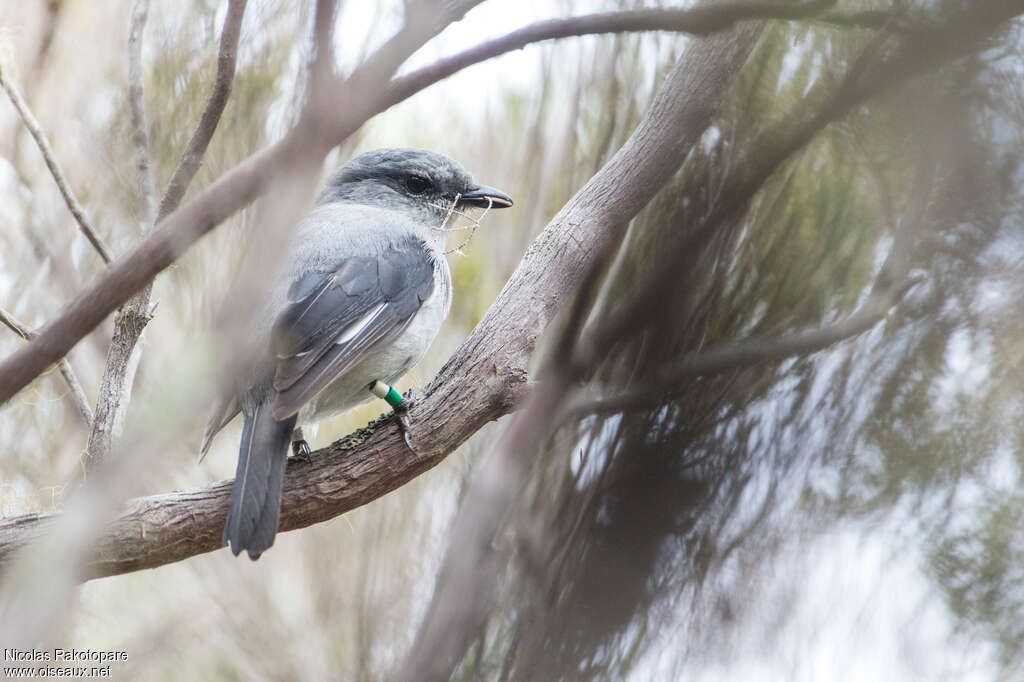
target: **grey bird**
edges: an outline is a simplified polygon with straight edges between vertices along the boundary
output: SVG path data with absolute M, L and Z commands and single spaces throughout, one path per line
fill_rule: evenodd
M 335 173 L 295 231 L 281 272 L 256 318 L 251 338 L 261 354 L 251 373 L 236 388 L 218 399 L 203 437 L 200 454 L 205 455 L 215 434 L 241 411 L 244 418 L 237 468 L 223 540 L 236 556 L 244 549 L 254 561 L 273 543 L 278 527 L 284 471 L 290 442 L 296 454 L 309 454 L 300 428 L 374 399 L 373 386 L 389 385 L 419 362 L 438 333 L 451 305 L 452 281 L 444 253 L 446 232 L 443 228 L 454 209 L 510 207 L 513 199 L 500 190 L 478 184 L 458 163 L 440 154 L 416 149 L 380 149 L 357 156 Z M 405 404 L 394 406 L 408 443 L 408 425 L 401 418 Z

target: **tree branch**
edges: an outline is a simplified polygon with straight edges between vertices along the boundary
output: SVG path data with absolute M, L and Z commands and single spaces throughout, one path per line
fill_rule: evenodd
M 691 8 L 651 9 L 597 13 L 589 15 L 548 20 L 535 23 L 394 79 L 388 88 L 387 105 L 392 106 L 425 88 L 470 66 L 525 47 L 530 44 L 563 38 L 602 34 L 647 31 L 667 31 L 703 36 L 728 30 L 741 21 L 761 19 L 798 19 L 812 17 L 834 4 L 836 0 L 814 0 L 806 3 L 782 4 L 775 2 L 750 2 L 710 4 Z
M 247 0 L 230 0 L 222 29 L 214 87 L 198 124 L 161 200 L 157 217 L 157 223 L 172 213 L 179 205 L 200 166 L 208 146 L 216 130 L 230 95 L 236 69 L 238 43 Z
M 58 368 L 70 391 L 68 396 L 77 412 L 82 418 L 87 429 L 91 426 L 93 419 L 93 414 L 82 386 L 66 357 L 58 361 Z M 36 335 L 31 330 L 11 314 L 0 307 L 0 322 L 6 326 L 24 340 L 29 341 Z
M 0 65 L 0 85 L 6 93 L 35 141 L 56 184 L 80 230 L 97 252 L 105 263 L 110 264 L 112 259 L 109 249 L 93 227 L 86 212 L 71 189 L 56 159 L 52 148 L 47 137 L 16 86 Z M 50 362 L 57 361 L 54 357 Z
M 222 31 L 214 86 L 198 125 L 174 173 L 157 211 L 154 181 L 150 157 L 149 127 L 145 108 L 141 53 L 143 32 L 147 18 L 149 0 L 136 0 L 132 7 L 128 44 L 128 98 L 133 132 L 132 137 L 140 191 L 145 209 L 143 236 L 151 231 L 155 223 L 177 207 L 199 167 L 226 105 L 234 78 L 240 29 L 247 0 L 234 0 L 230 2 Z M 116 315 L 113 335 L 110 343 L 84 462 L 87 473 L 108 455 L 114 442 L 121 434 L 141 351 L 139 343 L 145 327 L 151 319 L 150 302 L 153 285 L 150 281 Z
M 119 310 L 114 322 L 114 330 L 108 350 L 92 425 L 83 464 L 87 475 L 100 462 L 108 456 L 114 443 L 122 433 L 135 375 L 141 358 L 141 348 L 138 344 L 145 327 L 152 318 L 149 309 L 152 287 L 152 281 L 137 293 Z M 132 132 L 133 154 L 141 202 L 143 207 L 142 234 L 148 234 L 154 227 L 156 220 L 156 191 L 151 159 L 148 116 L 146 112 L 141 53 L 143 37 L 149 9 L 149 0 L 134 0 L 131 10 L 127 46 L 128 102 Z
M 152 229 L 156 222 L 156 191 L 151 159 L 149 125 L 145 102 L 144 80 L 141 54 L 145 27 L 148 19 L 149 0 L 134 0 L 131 11 L 127 44 L 127 60 L 128 100 L 130 120 L 132 131 L 133 154 L 139 191 L 144 211 L 142 223 L 143 234 Z
M 313 33 L 313 57 L 309 68 L 311 88 L 315 92 L 323 91 L 325 85 L 334 75 L 334 51 L 333 47 L 334 33 L 334 28 L 337 12 L 337 0 L 317 0 L 315 9 Z
M 649 386 L 602 398 L 582 398 L 571 403 L 566 409 L 563 419 L 572 420 L 595 414 L 612 414 L 625 411 L 651 409 L 664 405 L 667 400 L 690 388 L 685 380 L 698 376 L 705 376 L 783 360 L 787 358 L 815 353 L 867 331 L 883 320 L 917 280 L 909 279 L 891 292 L 873 293 L 862 307 L 845 320 L 819 328 L 772 338 L 750 339 L 720 347 L 703 350 L 689 355 L 658 372 Z

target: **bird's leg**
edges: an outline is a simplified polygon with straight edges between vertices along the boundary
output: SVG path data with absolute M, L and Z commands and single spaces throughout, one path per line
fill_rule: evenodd
M 408 412 L 414 402 L 412 388 L 404 396 L 390 386 L 378 380 L 368 387 L 370 391 L 387 402 L 392 406 L 394 416 L 402 433 L 404 441 L 411 452 L 417 454 L 412 444 L 411 437 L 411 422 Z
M 304 437 L 303 432 L 301 427 L 297 427 L 293 430 L 292 437 L 292 451 L 295 458 L 305 462 L 311 461 L 311 449 Z

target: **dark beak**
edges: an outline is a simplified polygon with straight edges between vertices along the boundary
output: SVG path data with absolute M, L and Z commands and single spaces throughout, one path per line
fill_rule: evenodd
M 478 185 L 461 195 L 459 199 L 459 205 L 468 205 L 483 208 L 507 208 L 513 206 L 513 199 L 505 193 L 497 189 L 483 185 Z

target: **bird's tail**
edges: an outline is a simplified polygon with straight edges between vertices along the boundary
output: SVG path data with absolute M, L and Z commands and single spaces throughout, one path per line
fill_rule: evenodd
M 289 444 L 296 421 L 294 416 L 283 421 L 274 420 L 271 403 L 258 403 L 252 411 L 244 410 L 244 422 L 237 468 L 227 521 L 221 541 L 230 544 L 231 551 L 237 556 L 244 548 L 254 561 L 273 544 L 278 526 L 284 472 Z

